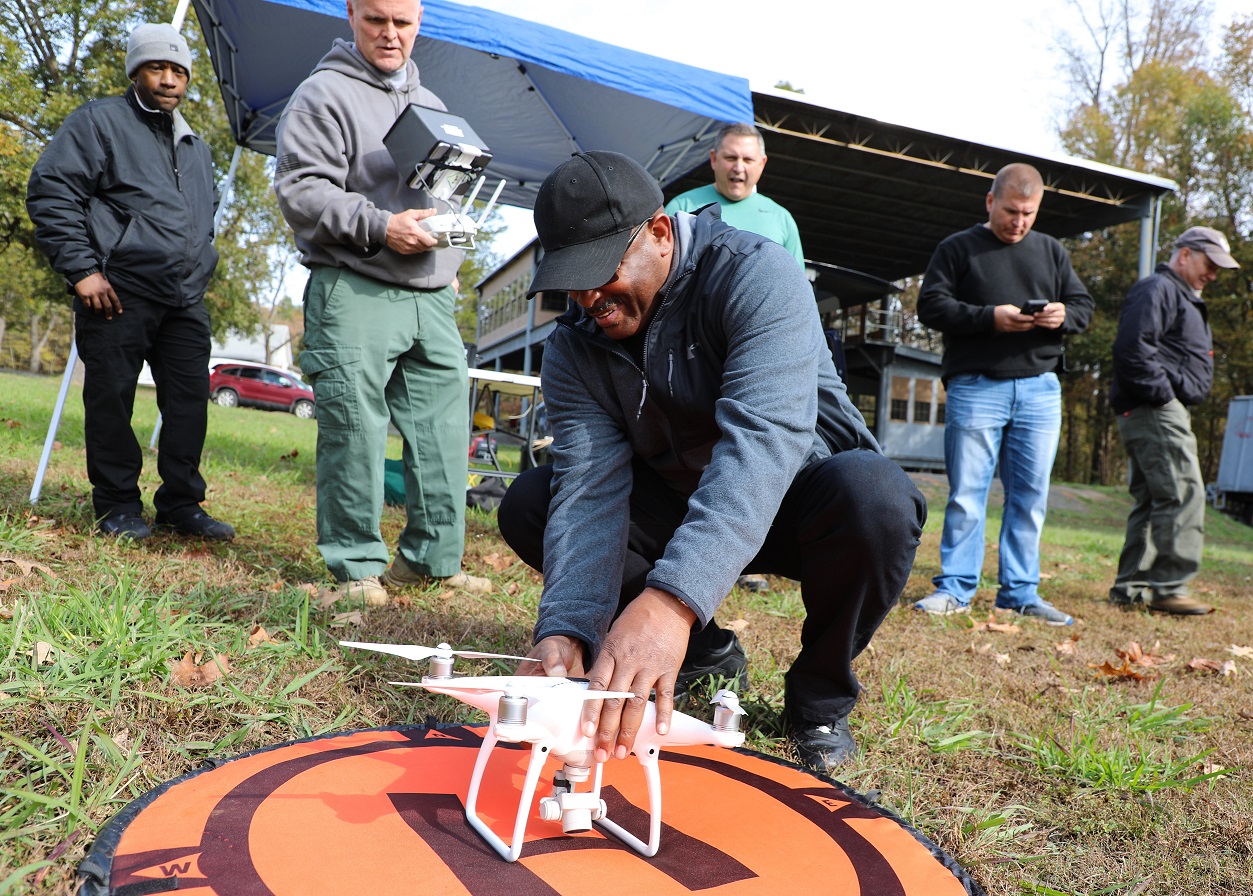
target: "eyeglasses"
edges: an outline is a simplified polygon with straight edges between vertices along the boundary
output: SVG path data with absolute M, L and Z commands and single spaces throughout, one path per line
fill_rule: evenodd
M 623 259 L 630 250 L 636 238 L 643 229 L 653 221 L 656 216 L 654 215 L 643 221 L 633 229 L 623 254 Z M 585 292 L 589 290 L 579 290 L 577 291 L 568 291 L 568 295 L 574 299 L 574 292 Z M 618 269 L 621 268 L 621 260 L 614 273 L 614 278 L 616 278 Z

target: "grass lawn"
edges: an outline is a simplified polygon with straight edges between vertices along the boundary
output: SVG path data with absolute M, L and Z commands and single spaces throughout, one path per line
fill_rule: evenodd
M 401 659 L 340 652 L 337 639 L 451 644 L 507 652 L 526 651 L 541 581 L 500 541 L 492 514 L 469 514 L 465 569 L 494 581 L 490 594 L 412 590 L 387 609 L 321 608 L 311 594 L 328 581 L 314 542 L 314 423 L 286 414 L 211 406 L 204 462 L 209 512 L 238 528 L 236 542 L 213 546 L 160 535 L 140 545 L 94 538 L 84 463 L 80 391 L 72 387 L 40 502 L 32 509 L 28 497 L 59 382 L 0 373 L 0 893 L 73 893 L 75 868 L 102 823 L 148 789 L 219 758 L 318 733 L 437 719 L 478 721 L 459 703 L 385 685 L 415 672 Z M 988 577 L 971 616 L 935 619 L 913 612 L 906 603 L 926 595 L 936 570 L 945 486 L 940 478 L 919 476 L 932 511 L 904 599 L 856 665 L 865 690 L 851 723 L 863 753 L 839 778 L 904 816 L 956 857 L 991 894 L 1253 894 L 1253 531 L 1212 511 L 1207 520 L 1206 562 L 1193 590 L 1218 611 L 1206 617 L 1179 619 L 1118 610 L 1106 604 L 1129 502 L 1123 489 L 1058 485 L 1043 539 L 1044 595 L 1078 619 L 1072 630 L 1001 618 L 992 612 L 998 518 L 989 521 Z M 792 582 L 774 580 L 768 594 L 732 593 L 718 618 L 735 624 L 750 655 L 749 747 L 787 757 L 778 724 L 784 673 L 796 650 L 802 604 Z M 224 659 L 229 672 L 208 685 L 183 689 L 170 670 L 187 652 Z M 153 392 L 140 390 L 135 423 L 145 445 L 156 417 Z M 383 534 L 393 545 L 404 521 L 400 511 L 387 508 Z M 149 507 L 157 481 L 152 455 L 141 480 Z

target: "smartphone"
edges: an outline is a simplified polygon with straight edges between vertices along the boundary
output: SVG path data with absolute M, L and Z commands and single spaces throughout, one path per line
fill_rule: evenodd
M 1028 300 L 1020 307 L 1020 312 L 1025 315 L 1033 315 L 1044 312 L 1048 303 L 1043 300 Z

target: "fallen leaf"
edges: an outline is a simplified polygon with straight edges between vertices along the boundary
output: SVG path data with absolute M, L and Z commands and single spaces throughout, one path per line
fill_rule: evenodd
M 505 588 L 505 592 L 510 596 L 515 596 L 520 592 L 521 588 L 517 582 L 509 582 Z
M 721 626 L 737 634 L 745 630 L 749 625 L 748 621 L 742 618 L 738 618 L 727 623 L 723 623 Z
M 1097 670 L 1099 675 L 1114 678 L 1123 678 L 1139 681 L 1144 680 L 1145 674 L 1133 668 L 1131 664 L 1125 661 L 1121 666 L 1115 666 L 1107 660 L 1099 665 L 1089 663 L 1088 667 Z
M 1160 641 L 1156 642 L 1151 650 L 1146 652 L 1138 642 L 1130 641 L 1122 648 L 1116 649 L 1115 653 L 1129 663 L 1147 667 L 1173 661 L 1176 654 L 1160 655 L 1155 652 L 1160 648 Z
M 333 615 L 331 621 L 331 626 L 357 625 L 364 623 L 364 616 L 360 610 L 353 610 L 355 611 L 346 612 Z
M 292 451 L 288 454 L 283 455 L 280 457 L 280 461 L 288 461 L 293 460 L 299 456 L 299 452 L 298 449 L 292 449 Z
M 32 561 L 27 561 L 19 558 L 7 556 L 0 556 L 0 563 L 11 563 L 18 566 L 21 574 L 20 577 L 26 577 L 30 575 L 33 569 L 37 569 L 51 578 L 56 579 L 56 574 L 48 567 L 42 564 Z
M 1022 627 L 1015 623 L 1001 623 L 993 621 L 977 624 L 974 630 L 1012 634 L 1020 632 Z
M 1253 658 L 1253 647 L 1245 646 L 1232 645 L 1228 648 L 1228 652 L 1235 656 L 1245 658 Z
M 308 597 L 313 597 L 317 595 L 319 588 L 311 583 L 302 583 L 296 587 L 296 590 L 304 592 Z
M 1201 764 L 1202 774 L 1209 775 L 1214 775 L 1218 777 L 1231 777 L 1226 773 L 1227 769 L 1208 758 Z
M 248 642 L 248 650 L 254 649 L 264 643 L 277 643 L 276 639 L 271 636 L 262 626 L 258 624 L 254 628 L 249 637 Z
M 513 558 L 504 556 L 499 553 L 494 552 L 483 557 L 483 562 L 498 572 L 502 572 L 514 564 Z
M 341 595 L 337 589 L 329 587 L 323 587 L 317 591 L 315 597 L 318 608 L 323 610 L 330 609 L 339 599 Z
M 967 650 L 967 652 L 980 656 L 990 657 L 1000 665 L 1008 665 L 1010 661 L 1010 654 L 1001 653 L 997 653 L 993 644 L 989 642 L 977 647 L 973 643 Z
M 1199 671 L 1209 671 L 1216 672 L 1220 670 L 1222 665 L 1217 661 L 1204 658 L 1194 658 L 1187 663 L 1187 667 Z
M 1045 572 L 1041 572 L 1039 576 L 1041 580 L 1050 580 L 1054 578 L 1054 574 L 1049 573 Z
M 0 606 L 0 619 L 12 619 L 14 614 L 12 608 L 5 606 Z
M 220 654 L 206 662 L 200 663 L 201 656 L 188 651 L 178 662 L 167 661 L 172 678 L 177 685 L 187 688 L 203 686 L 222 677 L 230 671 L 226 655 Z
M 1253 721 L 1253 711 L 1245 710 L 1240 710 L 1238 713 L 1239 718 L 1245 721 Z
M 11 578 L 1 581 L 0 582 L 0 592 L 5 592 L 14 584 L 19 580 L 16 578 Z
M 1233 675 L 1238 673 L 1238 670 L 1233 660 L 1228 660 L 1223 662 L 1219 669 L 1219 674 L 1225 677 Z
M 129 729 L 124 729 L 116 734 L 112 735 L 111 739 L 116 746 L 121 750 L 125 750 L 129 747 L 131 739 Z
M 280 580 L 270 585 L 265 586 L 264 590 L 273 593 L 279 593 L 284 587 L 284 583 Z
M 55 657 L 57 651 L 54 646 L 46 642 L 38 641 L 32 650 L 26 651 L 25 655 L 34 659 L 36 665 L 41 665 L 51 662 Z
M 0 691 L 0 701 L 5 700 L 11 699 L 11 695 L 6 692 Z
M 1056 652 L 1067 655 L 1073 655 L 1075 651 L 1077 643 L 1081 636 L 1079 632 L 1074 632 L 1064 641 L 1055 645 Z

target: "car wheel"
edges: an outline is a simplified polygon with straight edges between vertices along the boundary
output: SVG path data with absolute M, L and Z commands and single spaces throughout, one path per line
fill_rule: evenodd
M 299 418 L 304 419 L 311 419 L 314 415 L 314 403 L 307 400 L 299 400 L 292 406 L 292 413 Z
M 238 395 L 234 390 L 227 388 L 223 388 L 217 392 L 214 398 L 215 403 L 222 407 L 236 407 L 240 404 Z

